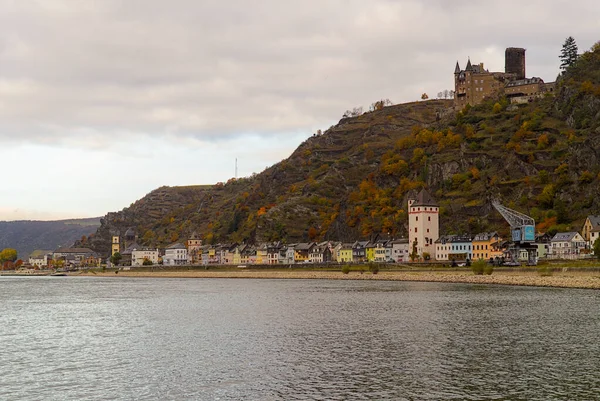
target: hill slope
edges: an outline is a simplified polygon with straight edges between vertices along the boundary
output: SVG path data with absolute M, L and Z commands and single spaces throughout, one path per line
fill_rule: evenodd
M 90 219 L 78 219 L 54 221 L 18 221 L 4 222 L 0 221 L 0 249 L 9 248 L 13 248 L 17 250 L 19 258 L 25 260 L 32 251 L 37 249 L 50 250 L 54 250 L 61 246 L 69 246 L 84 236 L 88 236 L 96 231 L 100 225 L 100 218 L 92 218 Z
M 503 203 L 534 216 L 539 230 L 554 232 L 572 227 L 578 230 L 586 214 L 600 212 L 600 50 L 597 46 L 582 57 L 559 81 L 557 98 L 547 97 L 526 105 L 509 105 L 506 99 L 496 99 L 458 113 L 449 113 L 450 101 L 437 100 L 392 106 L 351 118 L 345 118 L 322 135 L 310 137 L 287 159 L 254 176 L 208 187 L 162 187 L 120 212 L 107 214 L 91 244 L 99 251 L 108 252 L 110 230 L 135 227 L 144 244 L 159 246 L 186 239 L 195 230 L 208 242 L 333 239 L 351 240 L 379 233 L 401 236 L 406 234 L 406 203 L 409 192 L 426 186 L 441 205 L 441 231 L 446 233 L 473 232 L 496 228 L 506 234 L 507 226 L 491 206 L 492 199 L 500 199 Z

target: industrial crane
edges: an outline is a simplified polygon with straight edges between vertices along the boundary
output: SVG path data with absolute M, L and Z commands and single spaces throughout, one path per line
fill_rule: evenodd
M 513 263 L 518 263 L 520 253 L 523 251 L 527 252 L 528 265 L 537 265 L 537 245 L 534 244 L 535 240 L 535 222 L 533 218 L 524 214 L 501 205 L 498 201 L 493 201 L 492 205 L 504 218 L 509 224 L 511 228 L 512 243 L 509 247 L 509 252 Z

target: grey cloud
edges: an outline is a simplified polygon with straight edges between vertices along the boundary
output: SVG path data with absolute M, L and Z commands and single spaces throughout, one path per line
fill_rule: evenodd
M 558 71 L 558 53 L 565 36 L 574 35 L 582 48 L 592 46 L 600 27 L 596 1 L 536 1 L 473 2 L 461 1 L 315 1 L 293 2 L 270 0 L 251 2 L 236 1 L 152 0 L 56 0 L 40 2 L 0 0 L 0 97 L 0 137 L 63 142 L 84 132 L 104 138 L 108 142 L 125 132 L 153 135 L 191 135 L 203 138 L 231 136 L 250 131 L 266 135 L 324 128 L 339 118 L 345 109 L 386 97 L 398 102 L 416 100 L 424 90 L 433 94 L 451 86 L 454 61 L 466 62 L 467 55 L 491 68 L 502 69 L 503 65 L 490 65 L 490 60 L 500 60 L 505 46 L 528 47 L 528 69 L 551 81 Z

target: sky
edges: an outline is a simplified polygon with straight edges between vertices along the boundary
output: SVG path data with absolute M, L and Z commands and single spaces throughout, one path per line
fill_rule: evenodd
M 455 63 L 483 62 L 490 71 L 503 71 L 505 47 L 526 47 L 527 75 L 554 81 L 559 71 L 559 52 L 566 37 L 574 36 L 582 53 L 600 39 L 600 8 L 596 0 L 545 1 L 381 0 L 259 0 L 253 1 L 227 0 L 0 0 L 0 166 L 3 184 L 0 188 L 0 220 L 36 219 L 41 220 L 99 216 L 125 208 L 157 187 L 217 183 L 234 177 L 236 157 L 239 177 L 252 175 L 289 156 L 300 143 L 319 129 L 324 130 L 338 122 L 345 110 L 386 99 L 398 104 L 418 100 L 424 91 L 434 98 L 439 91 L 452 88 Z

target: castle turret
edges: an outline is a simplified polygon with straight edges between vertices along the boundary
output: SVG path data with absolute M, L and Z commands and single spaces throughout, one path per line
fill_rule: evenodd
M 454 74 L 459 74 L 461 70 L 460 71 L 460 67 L 458 61 L 456 63 Z

